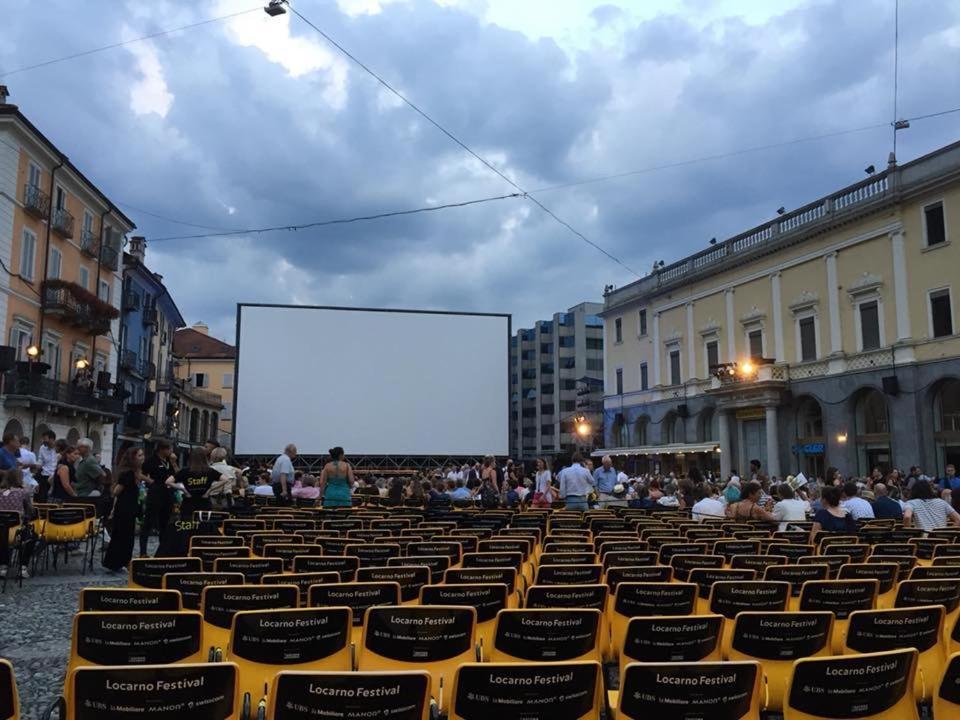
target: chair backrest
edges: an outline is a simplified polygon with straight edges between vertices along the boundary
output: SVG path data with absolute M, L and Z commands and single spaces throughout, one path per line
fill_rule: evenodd
M 239 546 L 220 546 L 210 547 L 206 546 L 191 548 L 188 553 L 190 557 L 200 558 L 202 562 L 203 570 L 209 572 L 213 571 L 215 560 L 222 558 L 250 558 L 250 550 L 245 546 L 241 545 Z
M 420 602 L 421 606 L 430 605 L 463 606 L 476 608 L 478 626 L 484 623 L 495 621 L 498 612 L 508 606 L 508 590 L 505 584 L 490 584 L 456 585 L 449 585 L 443 584 L 423 586 L 420 591 Z
M 896 608 L 914 607 L 924 605 L 943 605 L 948 616 L 960 607 L 960 579 L 937 579 L 935 580 L 906 580 L 899 583 L 894 604 Z
M 200 608 L 200 601 L 203 589 L 208 586 L 241 585 L 246 581 L 241 573 L 198 572 L 200 573 L 168 573 L 164 575 L 163 580 L 164 589 L 180 592 L 182 600 L 182 605 L 184 609 L 196 610 Z
M 430 573 L 430 583 L 438 583 L 442 582 L 444 572 L 450 567 L 450 560 L 449 556 L 441 555 L 436 556 L 423 556 L 413 557 L 403 556 L 394 558 L 390 558 L 387 562 L 387 567 L 427 567 Z
M 693 662 L 721 660 L 721 637 L 723 618 L 719 615 L 697 615 L 693 616 L 655 616 L 635 617 L 628 621 L 625 634 L 617 649 L 620 659 L 620 675 L 628 664 L 634 662 Z
M 872 579 L 842 580 L 827 580 L 809 581 L 803 584 L 800 597 L 799 609 L 803 611 L 832 611 L 838 620 L 846 620 L 851 613 L 857 610 L 874 609 L 880 581 Z
M 600 661 L 602 611 L 595 609 L 525 609 L 504 609 L 498 613 L 493 646 L 490 657 L 492 662 L 538 662 L 545 663 L 590 660 Z
M 723 569 L 725 562 L 725 558 L 721 555 L 697 554 L 673 554 L 669 560 L 669 564 L 673 569 L 675 578 L 679 581 L 684 582 L 688 581 L 689 577 L 691 571 L 697 569 Z
M 330 572 L 286 573 L 270 574 L 262 575 L 261 584 L 266 585 L 294 585 L 298 587 L 300 596 L 300 605 L 305 608 L 309 603 L 309 588 L 315 585 L 330 583 L 341 583 L 340 573 Z
M 234 585 L 232 586 L 210 586 L 203 588 L 201 596 L 201 608 L 204 624 L 204 643 L 207 647 L 226 648 L 234 614 L 244 610 L 298 608 L 299 590 L 295 585 Z
M 790 565 L 776 565 L 767 567 L 763 574 L 763 580 L 789 582 L 791 586 L 791 595 L 798 598 L 804 582 L 811 580 L 827 580 L 829 575 L 829 567 L 825 564 L 816 565 L 812 564 L 808 565 L 794 564 Z
M 79 601 L 79 611 L 176 611 L 182 609 L 182 599 L 180 593 L 172 590 L 159 590 L 135 588 L 93 587 L 81 589 Z
M 785 610 L 790 594 L 790 583 L 773 581 L 719 581 L 712 585 L 709 606 L 710 612 L 719 614 L 730 620 L 734 620 L 737 614 L 744 611 L 757 610 L 768 612 L 777 612 Z
M 934 696 L 933 703 L 933 710 L 935 719 L 960 717 L 960 652 L 952 654 L 948 659 L 946 667 Z
M 263 576 L 267 574 L 279 573 L 283 571 L 283 561 L 279 558 L 217 558 L 213 564 L 214 572 L 221 573 L 241 573 L 244 577 L 244 582 L 248 584 L 259 584 Z
M 750 569 L 712 568 L 695 568 L 689 572 L 688 582 L 695 583 L 698 587 L 698 597 L 708 602 L 713 583 L 723 581 L 751 581 L 757 579 L 757 571 Z
M 131 560 L 129 572 L 128 586 L 134 588 L 163 589 L 163 576 L 168 573 L 202 572 L 202 561 L 195 557 L 170 557 L 168 558 L 138 558 Z
M 243 538 L 235 535 L 194 535 L 189 538 L 188 549 L 191 550 L 202 548 L 229 547 L 248 547 Z
M 512 567 L 485 567 L 483 568 L 450 568 L 444 574 L 444 584 L 485 584 L 489 583 L 506 584 L 510 595 L 516 592 L 518 571 Z
M 917 661 L 917 651 L 911 648 L 880 653 L 801 659 L 795 662 L 790 678 L 784 708 L 784 720 L 834 720 L 856 718 L 863 720 L 918 720 L 914 694 L 914 680 Z
M 600 716 L 602 671 L 599 662 L 576 662 L 545 666 L 539 663 L 465 663 L 457 670 L 453 688 L 449 720 L 489 720 L 502 711 L 501 717 L 555 718 L 559 720 L 594 720 Z M 536 708 L 530 714 L 523 712 L 524 708 Z
M 310 588 L 308 599 L 310 607 L 346 606 L 352 610 L 354 627 L 362 627 L 367 609 L 376 606 L 391 606 L 400 604 L 400 588 L 397 582 L 361 582 L 346 583 L 315 585 Z
M 238 720 L 240 711 L 238 700 L 238 669 L 234 663 L 91 667 L 87 666 L 76 668 L 67 677 L 69 701 L 67 720 L 104 720 L 118 715 L 106 712 L 106 708 L 123 706 L 123 716 L 148 717 L 152 720 L 183 720 L 193 714 L 193 708 L 202 708 L 203 720 Z
M 262 556 L 266 558 L 280 558 L 283 563 L 284 571 L 291 571 L 293 566 L 294 559 L 299 556 L 320 556 L 325 554 L 324 549 L 318 545 L 309 545 L 301 543 L 284 542 L 280 543 L 266 543 L 263 547 Z
M 899 575 L 899 566 L 895 563 L 848 563 L 840 567 L 837 577 L 838 580 L 873 578 L 878 580 L 878 595 L 882 595 L 895 590 Z
M 935 566 L 918 566 L 911 569 L 908 580 L 943 579 L 960 579 L 960 565 L 939 565 Z
M 15 677 L 12 665 L 6 660 L 0 659 L 0 720 L 19 720 L 19 699 Z
M 757 662 L 685 662 L 681 663 L 632 663 L 626 666 L 621 679 L 617 717 L 632 720 L 655 718 L 708 718 L 712 720 L 745 720 L 759 717 L 761 672 Z
M 401 603 L 410 603 L 418 600 L 421 588 L 431 582 L 431 570 L 424 566 L 388 566 L 386 567 L 376 567 L 360 568 L 357 574 L 357 582 L 395 582 L 399 584 L 401 591 Z
M 613 615 L 627 618 L 656 615 L 682 616 L 692 614 L 695 606 L 697 585 L 690 583 L 641 583 L 623 582 L 618 585 L 614 596 Z
M 543 586 L 533 585 L 527 589 L 524 605 L 526 608 L 539 609 L 581 608 L 603 610 L 605 609 L 609 592 L 608 586 L 604 584 L 595 584 L 591 585 L 551 585 Z
M 431 678 L 429 673 L 413 671 L 395 672 L 310 672 L 282 671 L 275 676 L 269 695 L 268 717 L 289 720 L 316 720 L 316 707 L 325 703 L 332 707 L 344 718 L 365 717 L 399 720 L 429 720 L 430 714 Z
M 586 564 L 584 565 L 554 565 L 540 566 L 537 571 L 535 585 L 564 585 L 587 584 L 598 584 L 602 578 L 602 566 L 598 564 Z
M 356 574 L 360 565 L 359 557 L 353 556 L 344 556 L 328 555 L 320 556 L 298 555 L 293 560 L 293 572 L 297 573 L 306 572 L 338 572 L 342 582 L 352 582 L 356 580 Z
M 621 582 L 668 583 L 673 580 L 673 570 L 670 566 L 652 565 L 648 566 L 611 566 L 604 572 L 604 582 L 608 585 L 611 593 L 615 593 L 617 587 Z

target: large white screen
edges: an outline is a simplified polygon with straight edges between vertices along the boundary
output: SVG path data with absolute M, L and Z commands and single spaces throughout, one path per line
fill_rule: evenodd
M 508 316 L 253 305 L 238 306 L 238 358 L 236 374 L 234 451 L 238 454 L 279 454 L 290 441 L 305 455 L 324 455 L 331 446 L 343 446 L 348 455 L 506 455 L 508 451 Z

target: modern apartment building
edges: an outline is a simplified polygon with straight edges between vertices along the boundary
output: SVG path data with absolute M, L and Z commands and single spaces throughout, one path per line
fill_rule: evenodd
M 174 335 L 174 354 L 176 358 L 177 375 L 195 405 L 188 409 L 189 415 L 180 421 L 189 429 L 189 436 L 202 444 L 207 439 L 217 439 L 224 447 L 232 448 L 232 423 L 234 372 L 236 357 L 235 347 L 209 335 L 209 327 L 203 323 L 197 323 L 190 327 L 179 329 Z M 215 408 L 213 402 L 214 396 L 217 400 Z
M 511 394 L 510 437 L 510 455 L 516 459 L 532 460 L 541 456 L 553 456 L 580 448 L 592 447 L 598 441 L 602 418 L 603 376 L 603 321 L 598 314 L 604 307 L 601 303 L 583 302 L 562 313 L 555 314 L 552 320 L 537 321 L 534 328 L 518 330 L 510 341 Z
M 686 258 L 654 270 L 650 275 L 606 294 L 604 308 L 607 390 L 604 400 L 604 446 L 638 468 L 715 467 L 725 476 L 733 468 L 745 474 L 750 459 L 760 459 L 767 474 L 781 477 L 799 470 L 821 476 L 828 465 L 852 473 L 918 464 L 930 475 L 942 473 L 945 464 L 960 462 L 960 343 L 954 289 L 960 256 L 960 142 L 898 166 L 893 158 L 887 169 Z
M 117 427 L 118 440 L 139 443 L 162 438 L 172 441 L 179 441 L 179 421 L 178 404 L 174 396 L 178 390 L 168 381 L 175 376 L 172 357 L 174 332 L 185 323 L 172 297 L 164 285 L 162 276 L 151 271 L 145 264 L 146 240 L 142 237 L 130 237 L 128 251 L 123 254 L 123 281 L 118 382 L 123 386 L 127 400 L 126 412 Z
M 123 237 L 136 226 L 15 105 L 6 103 L 6 87 L 0 86 L 0 313 L 0 338 L 8 343 L 0 349 L 0 370 L 3 382 L 0 426 L 30 437 L 33 445 L 46 427 L 72 442 L 89 435 L 106 465 L 112 462 L 113 425 L 123 415 L 123 399 L 114 383 L 120 323 L 120 259 Z

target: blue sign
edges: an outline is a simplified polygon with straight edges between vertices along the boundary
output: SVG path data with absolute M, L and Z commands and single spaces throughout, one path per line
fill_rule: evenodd
M 794 454 L 815 455 L 825 454 L 825 443 L 808 443 L 810 444 L 798 445 L 793 446 L 792 450 Z

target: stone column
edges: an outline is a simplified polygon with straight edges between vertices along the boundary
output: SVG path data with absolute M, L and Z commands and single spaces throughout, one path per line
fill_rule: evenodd
M 734 293 L 733 289 L 729 289 L 724 292 L 725 298 L 727 341 L 726 354 L 727 362 L 731 363 L 737 361 L 736 350 L 736 332 L 734 316 Z
M 694 327 L 694 304 L 691 302 L 686 305 L 686 339 L 688 362 L 688 367 L 687 380 L 689 381 L 698 377 L 696 359 L 697 343 L 695 342 Z
M 659 313 L 654 311 L 652 319 L 652 380 L 651 387 L 656 387 L 661 385 L 660 365 L 660 361 L 662 350 L 660 346 L 660 326 Z
M 718 422 L 719 444 L 721 452 L 720 463 L 721 480 L 725 481 L 731 470 L 733 457 L 732 456 L 732 447 L 730 431 L 730 419 L 728 411 L 718 410 Z
M 785 362 L 784 351 L 784 342 L 781 300 L 781 274 L 778 270 L 771 275 L 771 285 L 772 307 L 771 312 L 773 316 L 774 338 L 774 357 L 777 362 Z
M 901 230 L 891 234 L 895 306 L 896 310 L 896 338 L 898 342 L 911 338 L 911 330 L 909 308 L 909 298 L 907 286 L 907 273 L 904 242 L 904 234 Z
M 838 289 L 837 262 L 837 252 L 832 252 L 826 255 L 827 294 L 829 313 L 830 337 L 830 354 L 837 354 L 842 352 L 842 334 L 840 320 L 840 311 Z
M 783 480 L 780 470 L 780 455 L 778 421 L 778 408 L 773 405 L 765 407 L 766 425 L 766 443 L 767 449 L 766 470 L 766 474 L 770 477 L 776 476 L 779 480 Z

